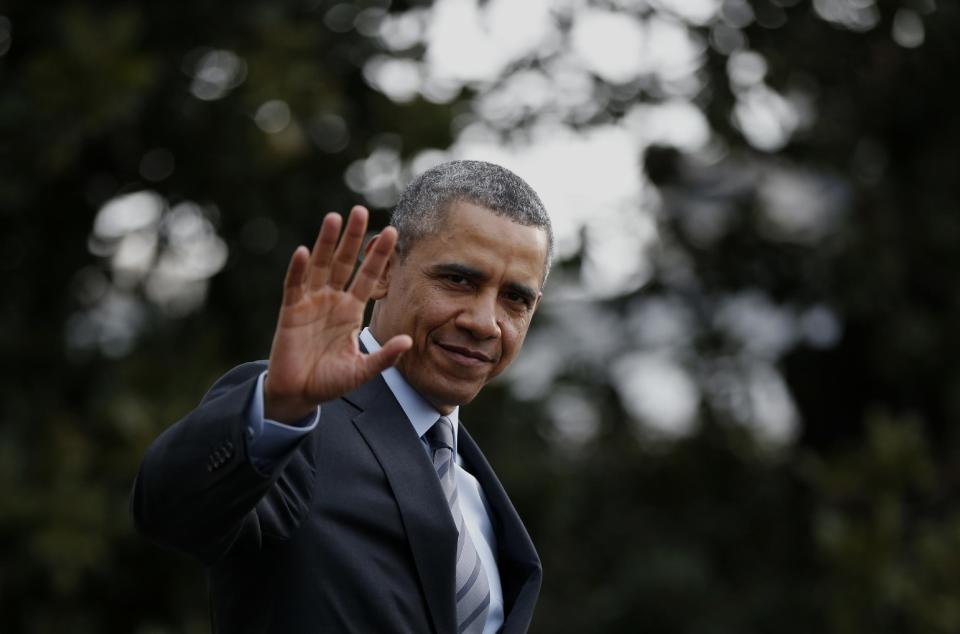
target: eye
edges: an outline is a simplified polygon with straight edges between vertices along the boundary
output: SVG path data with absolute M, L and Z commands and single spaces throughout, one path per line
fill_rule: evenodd
M 470 277 L 459 273 L 449 272 L 451 273 L 445 273 L 442 277 L 443 283 L 455 290 L 469 290 L 474 288 L 475 284 L 474 280 Z
M 528 298 L 526 296 L 514 291 L 508 291 L 504 293 L 505 299 L 509 302 L 515 304 L 519 304 L 525 306 L 529 306 L 530 303 Z

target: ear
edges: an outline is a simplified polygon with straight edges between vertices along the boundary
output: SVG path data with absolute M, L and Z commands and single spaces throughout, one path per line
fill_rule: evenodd
M 394 261 L 397 256 L 395 250 L 390 256 L 382 273 L 377 281 L 371 294 L 370 300 L 379 300 L 386 296 L 392 271 L 394 265 Z M 364 250 L 364 257 L 368 256 L 375 244 L 381 238 L 379 233 L 370 239 Z

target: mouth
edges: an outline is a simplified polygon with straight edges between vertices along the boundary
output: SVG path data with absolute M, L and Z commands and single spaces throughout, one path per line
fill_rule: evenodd
M 445 351 L 448 355 L 461 364 L 474 366 L 477 365 L 484 365 L 493 363 L 493 358 L 483 352 L 469 348 L 443 343 L 437 343 L 436 345 Z

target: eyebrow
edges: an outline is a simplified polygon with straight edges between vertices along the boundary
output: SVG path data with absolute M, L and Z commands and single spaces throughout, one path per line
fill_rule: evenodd
M 452 262 L 435 264 L 429 268 L 434 275 L 456 274 L 475 282 L 482 282 L 488 279 L 486 275 L 477 269 L 461 263 Z M 509 282 L 505 284 L 505 289 L 518 294 L 531 303 L 535 301 L 537 296 L 537 291 L 526 285 L 515 282 Z

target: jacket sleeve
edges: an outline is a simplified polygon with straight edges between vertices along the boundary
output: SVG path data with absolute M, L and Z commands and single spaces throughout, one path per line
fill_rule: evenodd
M 135 481 L 131 498 L 131 513 L 137 530 L 156 542 L 194 556 L 210 565 L 241 543 L 246 547 L 260 548 L 265 538 L 286 538 L 295 529 L 306 511 L 316 471 L 303 441 L 295 446 L 287 457 L 272 464 L 269 471 L 258 469 L 251 461 L 247 448 L 248 407 L 259 376 L 266 367 L 265 361 L 240 365 L 219 379 L 204 397 L 198 407 L 165 431 L 148 448 Z

